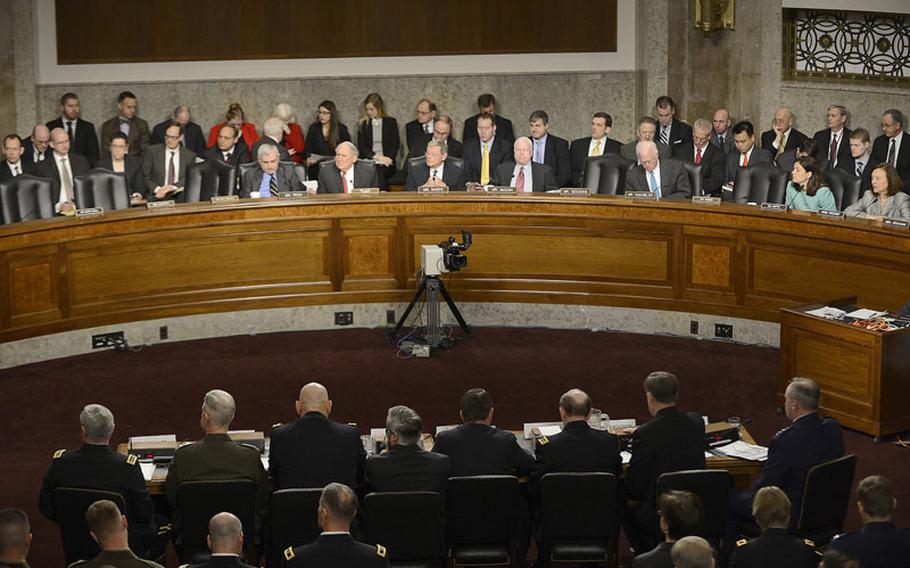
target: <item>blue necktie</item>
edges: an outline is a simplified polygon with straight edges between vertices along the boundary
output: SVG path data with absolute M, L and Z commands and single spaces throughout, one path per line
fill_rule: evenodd
M 657 199 L 660 199 L 661 195 L 660 194 L 660 188 L 655 177 L 653 169 L 652 171 L 648 172 L 649 182 L 650 188 L 652 192 L 654 192 Z

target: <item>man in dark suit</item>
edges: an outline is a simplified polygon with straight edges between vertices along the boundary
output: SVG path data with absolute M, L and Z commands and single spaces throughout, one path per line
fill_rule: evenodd
M 794 119 L 792 112 L 788 107 L 781 107 L 776 111 L 772 129 L 762 133 L 761 138 L 761 147 L 771 153 L 772 157 L 776 157 L 788 150 L 793 150 L 805 140 L 807 136 L 793 127 Z
M 436 105 L 428 99 L 424 98 L 417 103 L 415 110 L 416 118 L 406 124 L 406 139 L 408 147 L 408 153 L 407 158 L 416 157 L 423 154 L 427 144 L 433 135 L 437 111 Z
M 890 163 L 894 166 L 903 183 L 903 191 L 910 193 L 910 136 L 904 131 L 906 127 L 906 117 L 902 112 L 896 109 L 889 109 L 882 114 L 881 125 L 883 134 L 876 138 L 873 144 L 871 156 L 875 165 L 885 162 Z
M 655 103 L 655 118 L 658 124 L 656 140 L 672 149 L 676 145 L 688 143 L 692 143 L 692 130 L 690 126 L 682 122 L 676 118 L 676 105 L 672 98 L 668 96 L 659 96 Z
M 93 166 L 100 157 L 98 139 L 94 124 L 81 118 L 81 107 L 78 97 L 74 93 L 68 92 L 61 97 L 60 104 L 61 116 L 45 124 L 48 129 L 63 128 L 70 137 L 72 151 L 85 157 Z
M 693 194 L 712 195 L 720 195 L 725 176 L 726 156 L 720 147 L 709 142 L 712 134 L 712 124 L 705 119 L 697 119 L 693 126 L 693 143 L 677 145 L 674 149 L 674 158 L 680 161 L 701 166 L 701 171 L 702 188 L 692 188 Z
M 426 162 L 409 168 L 405 187 L 405 191 L 415 191 L 420 186 L 439 187 L 446 187 L 451 191 L 464 190 L 465 186 L 463 169 L 453 163 L 446 161 L 448 157 L 446 143 L 434 139 L 428 143 L 424 157 Z M 437 126 L 441 123 L 437 122 Z
M 320 168 L 318 179 L 318 186 L 317 193 L 350 193 L 353 188 L 363 188 L 378 187 L 378 175 L 374 165 L 364 162 L 360 162 L 357 158 L 358 154 L 356 146 L 348 141 L 339 143 L 335 150 L 335 159 L 333 163 Z
M 439 141 L 445 141 L 447 146 L 448 155 L 455 158 L 463 158 L 463 144 L 452 136 L 453 123 L 452 119 L 447 115 L 439 115 L 434 124 L 433 131 L 433 139 Z
M 713 116 L 713 129 L 711 133 L 711 143 L 721 149 L 725 155 L 735 151 L 732 133 L 730 129 L 732 125 L 729 113 L 727 109 L 722 108 L 716 110 Z
M 207 540 L 211 555 L 208 561 L 194 564 L 192 568 L 255 568 L 243 562 L 243 546 L 244 540 L 242 523 L 234 514 L 227 512 L 221 512 L 214 515 L 209 522 Z
M 569 145 L 566 140 L 549 133 L 548 114 L 542 110 L 538 110 L 531 113 L 529 120 L 529 127 L 533 144 L 532 155 L 532 161 L 549 166 L 557 186 L 562 187 L 566 186 L 571 176 L 571 169 L 569 153 Z
M 86 157 L 70 152 L 69 137 L 61 127 L 50 132 L 50 146 L 53 152 L 35 167 L 35 175 L 52 180 L 52 198 L 55 203 L 55 212 L 68 215 L 73 213 L 78 205 L 75 201 L 74 178 L 89 173 L 90 167 Z
M 681 163 L 675 160 L 660 160 L 658 156 L 657 145 L 651 141 L 639 142 L 637 152 L 639 164 L 629 170 L 626 180 L 626 191 L 652 191 L 658 199 L 682 200 L 691 197 L 692 191 L 687 174 Z
M 838 535 L 831 542 L 829 547 L 858 559 L 863 567 L 880 568 L 905 564 L 910 556 L 910 529 L 897 527 L 893 520 L 893 512 L 898 502 L 894 497 L 893 486 L 890 480 L 880 475 L 872 475 L 863 479 L 857 486 L 857 505 L 864 525 L 860 530 Z
M 115 132 L 120 131 L 128 136 L 129 154 L 141 159 L 148 147 L 150 135 L 148 123 L 137 116 L 138 104 L 136 96 L 127 90 L 118 94 L 118 115 L 103 123 L 101 129 L 101 148 L 104 155 L 108 154 L 111 141 Z
M 50 130 L 44 125 L 37 125 L 33 128 L 31 136 L 23 141 L 24 152 L 22 158 L 25 163 L 35 165 L 45 160 L 49 155 L 47 151 L 49 146 L 50 138 Z
M 731 188 L 735 180 L 736 173 L 739 168 L 746 167 L 756 163 L 773 163 L 773 158 L 769 151 L 756 147 L 753 126 L 751 122 L 741 121 L 734 126 L 732 130 L 736 152 L 726 155 L 725 181 Z M 732 198 L 732 192 L 726 190 L 724 196 Z
M 144 156 L 142 163 L 142 167 L 148 198 L 153 201 L 158 200 L 171 199 L 182 200 L 182 191 L 185 185 L 187 173 L 194 164 L 196 156 L 191 150 L 180 146 L 180 142 L 183 132 L 183 125 L 174 122 L 166 129 L 164 143 L 150 146 Z
M 617 141 L 607 137 L 612 128 L 613 121 L 612 116 L 604 112 L 598 112 L 593 115 L 591 123 L 591 136 L 573 140 L 570 147 L 570 153 L 571 173 L 570 180 L 573 185 L 582 186 L 584 181 L 584 171 L 587 157 L 598 156 L 609 153 L 619 154 L 623 146 Z
M 4 137 L 3 144 L 3 154 L 5 159 L 0 164 L 0 182 L 9 180 L 23 174 L 34 174 L 34 166 L 31 164 L 27 164 L 21 159 L 24 152 L 21 139 L 15 134 L 10 134 Z
M 225 124 L 220 130 L 215 144 L 205 152 L 205 158 L 212 159 L 236 167 L 241 163 L 245 163 L 248 152 L 244 146 L 242 149 L 238 141 L 242 141 L 239 130 L 231 124 Z
M 197 155 L 202 155 L 206 149 L 206 140 L 201 128 L 197 123 L 193 122 L 190 108 L 185 103 L 177 106 L 171 116 L 155 125 L 151 132 L 149 143 L 151 145 L 164 143 L 164 139 L 165 131 L 172 122 L 176 122 L 183 125 L 183 138 L 181 142 L 182 146 L 192 151 Z
M 703 469 L 705 465 L 704 451 L 705 447 L 704 422 L 698 413 L 681 411 L 676 405 L 679 381 L 671 372 L 658 371 L 650 374 L 644 382 L 648 409 L 653 419 L 636 428 L 632 435 L 632 454 L 624 484 L 627 507 L 623 526 L 636 553 L 651 550 L 660 540 L 656 510 L 656 480 L 662 473 L 693 469 Z
M 640 119 L 638 127 L 636 129 L 636 140 L 630 142 L 623 145 L 620 150 L 620 155 L 629 160 L 637 161 L 637 144 L 640 142 L 650 141 L 655 143 L 658 150 L 659 159 L 671 159 L 672 153 L 669 146 L 657 140 L 656 136 L 658 124 L 656 120 L 651 117 L 645 116 Z
M 283 142 L 284 134 L 283 128 L 284 124 L 278 117 L 268 117 L 263 125 L 263 137 L 253 144 L 252 151 L 253 155 L 258 155 L 258 148 L 264 144 L 269 144 L 276 147 L 279 152 L 279 160 L 287 162 L 293 160 Z
M 386 430 L 388 451 L 368 457 L 364 478 L 366 485 L 373 491 L 432 491 L 444 495 L 451 468 L 450 457 L 433 452 L 428 452 L 419 446 L 422 429 L 422 419 L 414 410 L 405 406 L 395 406 L 389 409 L 386 422 Z
M 871 142 L 869 132 L 863 128 L 856 128 L 851 132 L 849 141 L 851 156 L 854 166 L 854 170 L 849 173 L 861 178 L 861 193 L 871 189 L 871 173 L 876 164 L 872 164 L 871 149 Z
M 827 110 L 826 118 L 828 127 L 815 133 L 813 138 L 819 144 L 814 156 L 818 164 L 825 160 L 829 168 L 837 168 L 854 175 L 854 163 L 849 144 L 851 129 L 845 127 L 849 119 L 849 113 L 843 105 L 830 105 Z
M 278 149 L 271 145 L 262 145 L 257 153 L 258 168 L 253 168 L 246 171 L 241 180 L 241 187 L 238 195 L 242 198 L 257 197 L 255 198 L 276 197 L 281 193 L 296 191 L 300 190 L 300 183 L 291 165 L 280 163 Z
M 526 137 L 520 137 L 515 142 L 513 150 L 514 161 L 506 161 L 496 166 L 492 182 L 494 185 L 515 187 L 518 193 L 543 192 L 559 189 L 548 166 L 536 163 L 531 161 L 532 153 L 532 141 Z
M 479 118 L 485 113 L 495 116 L 495 121 L 497 128 L 497 136 L 501 138 L 506 142 L 511 143 L 515 140 L 514 132 L 512 122 L 508 119 L 500 115 L 496 114 L 496 100 L 494 95 L 490 93 L 484 93 L 478 97 L 477 102 L 479 113 L 465 120 L 462 140 L 466 145 L 470 139 L 476 139 L 478 135 L 477 127 Z
M 512 143 L 504 140 L 497 135 L 496 117 L 488 113 L 482 113 L 477 122 L 478 136 L 469 141 L 465 141 L 464 160 L 466 181 L 486 185 L 493 179 L 496 167 L 503 162 L 508 160 L 512 155 Z
M 272 431 L 269 456 L 269 474 L 273 483 L 273 489 L 322 487 L 331 482 L 343 483 L 349 486 L 356 486 L 362 478 L 366 455 L 358 430 L 354 427 L 328 419 L 332 409 L 332 403 L 324 386 L 313 381 L 302 388 L 294 407 L 300 419 L 292 423 L 281 425 Z

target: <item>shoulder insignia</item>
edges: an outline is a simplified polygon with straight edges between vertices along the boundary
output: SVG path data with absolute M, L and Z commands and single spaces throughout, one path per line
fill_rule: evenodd
M 183 564 L 178 567 L 179 568 L 188 568 L 189 566 L 189 564 Z
M 537 441 L 537 443 L 541 445 L 545 445 L 549 443 L 549 439 L 545 436 L 541 436 Z
M 748 541 L 747 539 L 741 539 L 736 542 L 737 547 L 740 547 L 745 545 L 749 542 Z
M 132 454 L 128 454 L 126 461 L 129 465 L 134 465 L 138 462 L 138 458 L 136 455 Z
M 815 544 L 812 540 L 808 539 L 804 539 L 804 543 L 808 546 L 814 548 L 815 548 Z
M 64 455 L 67 450 L 65 449 L 62 449 L 55 451 L 53 455 L 53 459 L 58 459 Z
M 271 428 L 274 429 L 279 427 L 283 425 L 284 424 L 280 422 L 272 425 Z
M 295 558 L 294 548 L 292 547 L 288 547 L 288 548 L 284 550 L 284 556 L 286 561 L 289 561 Z
M 383 546 L 378 544 L 376 545 L 377 551 L 377 556 L 384 558 L 387 556 L 387 548 Z

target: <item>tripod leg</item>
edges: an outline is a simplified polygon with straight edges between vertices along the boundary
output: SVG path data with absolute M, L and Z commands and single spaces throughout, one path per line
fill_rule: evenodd
M 470 336 L 472 333 L 472 328 L 467 324 L 459 310 L 449 294 L 447 289 L 442 281 L 439 279 L 439 290 L 446 302 L 450 310 L 455 317 L 462 330 Z
M 394 336 L 398 334 L 404 325 L 408 317 L 413 309 L 417 304 L 423 292 L 425 291 L 427 279 L 423 277 L 412 299 L 396 325 L 395 329 L 391 332 L 390 336 Z

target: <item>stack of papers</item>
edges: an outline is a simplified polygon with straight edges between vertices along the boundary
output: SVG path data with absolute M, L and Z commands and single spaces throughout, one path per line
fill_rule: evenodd
M 884 316 L 889 313 L 885 311 L 877 311 L 869 309 L 862 308 L 846 314 L 847 317 L 858 319 L 867 319 Z
M 768 448 L 739 440 L 735 442 L 722 446 L 714 448 L 714 451 L 725 456 L 734 457 L 754 461 L 767 461 Z

